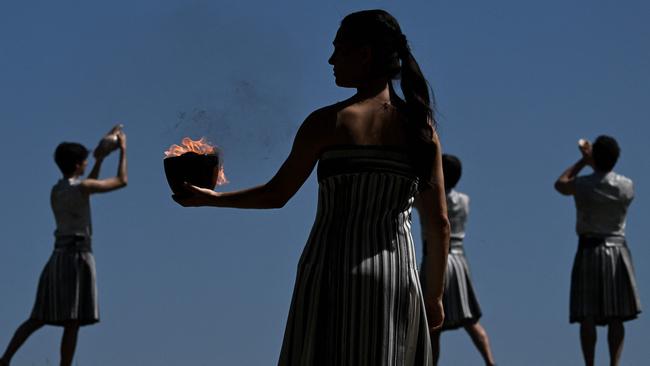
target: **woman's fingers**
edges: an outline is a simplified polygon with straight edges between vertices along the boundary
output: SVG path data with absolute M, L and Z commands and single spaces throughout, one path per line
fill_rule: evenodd
M 182 184 L 189 194 L 180 196 L 176 195 L 172 195 L 172 197 L 176 202 L 185 207 L 193 207 L 206 205 L 206 203 L 209 199 L 209 198 L 215 194 L 215 192 L 209 189 L 199 187 L 186 182 Z
M 199 187 L 191 184 L 187 182 L 184 182 L 184 187 L 190 192 L 195 195 L 203 195 L 210 194 L 211 190 Z

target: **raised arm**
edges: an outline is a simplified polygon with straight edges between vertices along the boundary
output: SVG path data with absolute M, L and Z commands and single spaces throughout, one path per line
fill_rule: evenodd
M 442 165 L 441 147 L 437 135 L 433 134 L 437 148 L 431 180 L 432 185 L 417 196 L 415 206 L 419 213 L 425 252 L 422 270 L 427 280 L 426 285 L 423 290 L 429 325 L 432 329 L 437 329 L 442 325 L 444 314 L 442 307 L 443 281 L 446 268 L 450 234 L 450 225 L 448 220 Z
M 94 159 L 95 157 L 95 162 L 93 167 L 91 171 L 87 177 L 87 179 L 98 179 L 101 168 L 104 158 L 105 157 L 96 153 L 95 152 Z
M 578 174 L 587 164 L 583 158 L 582 158 L 566 169 L 556 181 L 554 187 L 558 192 L 564 195 L 574 195 L 576 191 L 575 184 L 575 179 Z
M 324 119 L 323 112 L 316 112 L 307 118 L 300 128 L 295 138 L 290 154 L 274 176 L 266 183 L 252 188 L 230 192 L 219 192 L 190 185 L 186 186 L 194 194 L 186 198 L 173 197 L 178 203 L 185 207 L 202 206 L 267 209 L 283 207 L 302 185 L 311 173 L 316 163 L 323 144 L 322 123 Z
M 119 149 L 120 153 L 117 173 L 115 177 L 104 179 L 98 179 L 99 172 L 103 158 L 102 156 L 96 156 L 96 162 L 88 178 L 83 180 L 80 185 L 88 194 L 109 192 L 126 186 L 128 182 L 126 148 L 126 136 L 121 130 L 118 134 L 119 142 Z
M 579 146 L 582 155 L 581 159 L 566 169 L 555 182 L 554 187 L 558 192 L 564 195 L 574 195 L 576 192 L 575 180 L 580 171 L 587 165 L 592 165 L 593 158 L 592 157 L 591 145 L 587 142 Z

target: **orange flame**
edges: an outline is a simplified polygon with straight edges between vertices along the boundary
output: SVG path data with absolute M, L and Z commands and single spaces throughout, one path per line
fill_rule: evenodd
M 216 148 L 208 143 L 207 142 L 205 137 L 202 137 L 198 140 L 193 140 L 188 137 L 182 139 L 181 145 L 172 144 L 168 150 L 164 152 L 165 158 L 179 156 L 189 152 L 193 152 L 199 154 L 216 154 Z
M 218 186 L 223 185 L 229 183 L 229 182 L 225 175 L 223 165 L 220 165 L 217 170 L 217 174 L 216 185 Z

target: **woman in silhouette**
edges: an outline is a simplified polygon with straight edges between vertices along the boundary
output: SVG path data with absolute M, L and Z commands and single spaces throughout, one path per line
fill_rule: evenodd
M 462 165 L 460 159 L 453 155 L 443 154 L 442 159 L 448 214 L 451 227 L 450 250 L 447 260 L 447 266 L 443 296 L 443 305 L 446 315 L 441 330 L 435 330 L 431 333 L 433 357 L 436 364 L 438 360 L 440 351 L 440 336 L 441 331 L 463 328 L 467 331 L 484 360 L 486 365 L 490 366 L 495 365 L 487 333 L 479 322 L 481 315 L 481 310 L 473 288 L 463 243 L 465 236 L 465 227 L 469 212 L 469 196 L 456 190 L 455 188 L 462 175 Z M 422 284 L 426 286 L 426 278 L 422 278 Z
M 597 138 L 593 145 L 584 139 L 578 143 L 582 156 L 577 162 L 565 170 L 555 183 L 555 190 L 564 195 L 573 196 L 577 213 L 576 231 L 579 237 L 578 248 L 575 256 L 571 278 L 570 305 L 570 323 L 580 323 L 580 339 L 585 365 L 594 366 L 596 339 L 596 326 L 607 326 L 610 358 L 610 365 L 618 365 L 622 354 L 625 331 L 623 322 L 637 318 L 641 308 L 631 255 L 627 245 L 625 234 L 627 211 L 634 197 L 634 189 L 632 180 L 613 171 L 621 150 L 616 140 L 610 136 L 602 135 Z M 585 166 L 592 166 L 593 174 L 578 175 Z
M 0 361 L 0 366 L 8 366 L 14 355 L 31 334 L 45 325 L 61 326 L 64 328 L 60 350 L 60 365 L 65 366 L 71 365 L 76 347 L 78 331 L 81 326 L 93 324 L 99 321 L 99 316 L 95 275 L 95 262 L 92 252 L 91 239 L 92 229 L 90 211 L 90 198 L 91 194 L 113 191 L 127 185 L 126 135 L 121 130 L 117 133 L 120 155 L 117 176 L 105 179 L 98 179 L 103 160 L 108 151 L 101 149 L 95 149 L 95 164 L 87 178 L 82 178 L 86 170 L 89 151 L 79 143 L 62 142 L 56 149 L 54 159 L 63 176 L 51 189 L 51 204 L 56 222 L 55 241 L 54 250 L 40 277 L 35 304 L 30 317 L 18 327 Z
M 327 365 L 408 366 L 432 365 L 428 330 L 438 328 L 443 322 L 442 290 L 449 236 L 441 161 L 441 149 L 435 128 L 428 85 L 395 18 L 383 10 L 370 10 L 350 14 L 344 18 L 334 40 L 334 51 L 329 60 L 337 86 L 356 89 L 356 93 L 347 100 L 314 111 L 300 127 L 289 156 L 271 180 L 259 186 L 235 192 L 220 192 L 189 186 L 193 196 L 176 200 L 184 206 L 207 206 L 249 208 L 280 208 L 296 193 L 318 163 L 319 198 L 315 222 L 299 263 L 294 292 L 279 362 L 281 366 Z M 420 288 L 411 232 L 411 211 L 414 201 L 418 202 L 425 244 L 428 255 L 423 267 L 431 286 Z M 392 80 L 400 76 L 403 99 L 393 90 Z

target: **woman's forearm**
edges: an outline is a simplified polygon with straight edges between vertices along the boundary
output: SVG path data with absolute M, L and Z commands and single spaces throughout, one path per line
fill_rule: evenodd
M 423 232 L 424 247 L 426 252 L 424 258 L 423 269 L 425 272 L 427 280 L 427 287 L 423 291 L 428 292 L 427 296 L 432 297 L 439 301 L 442 297 L 444 276 L 446 269 L 449 248 L 450 232 L 450 225 L 447 217 L 436 220 L 438 222 L 430 226 L 438 229 L 430 232 Z
M 127 185 L 128 181 L 127 165 L 126 148 L 122 148 L 121 150 L 120 148 L 120 155 L 119 159 L 117 177 L 119 180 L 123 185 Z
M 555 189 L 562 194 L 567 195 L 574 194 L 575 188 L 573 183 L 576 177 L 579 173 L 587 164 L 585 158 L 581 158 L 581 159 L 572 165 L 564 171 L 556 181 L 554 185 Z
M 584 158 L 582 158 L 579 160 L 564 171 L 558 179 L 558 181 L 567 181 L 572 179 L 576 177 L 579 173 L 587 164 Z
M 225 207 L 247 209 L 270 209 L 283 207 L 286 203 L 288 199 L 284 198 L 278 193 L 273 193 L 273 189 L 267 184 L 257 186 L 252 188 L 230 192 L 216 192 L 209 200 L 208 205 L 216 207 Z
M 95 161 L 94 165 L 91 171 L 88 176 L 89 179 L 98 179 L 100 173 L 101 167 L 103 160 L 103 158 L 96 158 Z

